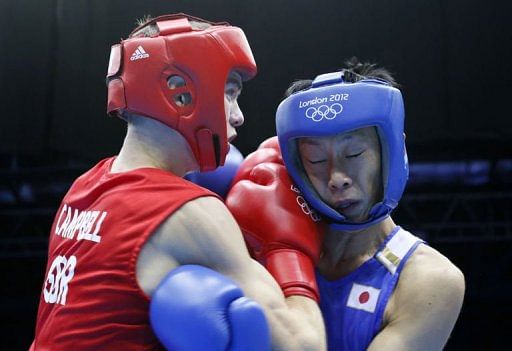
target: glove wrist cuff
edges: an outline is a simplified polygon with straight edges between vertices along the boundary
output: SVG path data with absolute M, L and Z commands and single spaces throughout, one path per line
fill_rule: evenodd
M 319 293 L 315 275 L 314 264 L 310 257 L 300 251 L 289 249 L 280 249 L 269 252 L 266 257 L 266 268 L 277 281 L 286 297 L 296 295 L 305 296 L 314 299 L 318 304 L 319 300 Z

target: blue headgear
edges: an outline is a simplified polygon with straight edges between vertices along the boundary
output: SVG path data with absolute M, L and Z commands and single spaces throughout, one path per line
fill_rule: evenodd
M 283 159 L 290 175 L 309 203 L 338 230 L 356 230 L 365 228 L 386 218 L 398 204 L 404 190 L 408 177 L 408 161 L 405 147 L 404 128 L 404 110 L 401 92 L 386 82 L 376 79 L 364 79 L 355 83 L 348 83 L 343 80 L 343 72 L 335 72 L 317 76 L 309 89 L 296 92 L 281 102 L 276 113 L 276 128 Z M 297 152 L 296 139 L 302 137 L 317 137 L 334 135 L 370 126 L 376 127 L 381 144 L 383 184 L 383 199 L 372 207 L 368 220 L 360 223 L 348 222 L 346 218 L 322 200 L 307 177 Z

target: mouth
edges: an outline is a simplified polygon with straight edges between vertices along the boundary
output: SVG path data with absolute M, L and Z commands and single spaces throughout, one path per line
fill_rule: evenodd
M 342 200 L 335 202 L 334 206 L 337 211 L 342 213 L 347 212 L 349 212 L 356 207 L 359 202 L 359 201 L 351 199 L 344 199 L 346 200 Z
M 237 134 L 235 133 L 230 136 L 228 136 L 228 141 L 229 143 L 234 140 L 237 136 Z

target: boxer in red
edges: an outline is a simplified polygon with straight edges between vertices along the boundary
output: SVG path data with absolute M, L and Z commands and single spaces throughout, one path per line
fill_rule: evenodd
M 254 59 L 243 31 L 226 23 L 213 23 L 179 13 L 151 19 L 134 30 L 128 39 L 112 47 L 107 77 L 108 91 L 108 113 L 123 118 L 128 126 L 125 140 L 118 155 L 102 161 L 75 181 L 61 203 L 51 229 L 46 274 L 41 293 L 33 350 L 218 350 L 325 350 L 325 334 L 320 310 L 313 296 L 302 293 L 301 266 L 295 264 L 294 257 L 281 257 L 282 266 L 276 267 L 273 273 L 285 291 L 260 264 L 250 258 L 239 228 L 229 212 L 217 195 L 183 178 L 188 172 L 213 170 L 224 164 L 231 140 L 236 136 L 236 130 L 244 121 L 237 101 L 243 82 L 257 74 Z M 317 250 L 318 241 L 298 236 L 282 244 L 296 252 Z M 280 237 L 266 239 L 279 245 Z

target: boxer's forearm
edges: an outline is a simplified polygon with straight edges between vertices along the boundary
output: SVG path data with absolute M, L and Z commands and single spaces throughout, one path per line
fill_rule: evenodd
M 302 321 L 310 330 L 310 334 L 303 343 L 304 349 L 319 350 L 326 350 L 326 338 L 322 315 L 316 301 L 310 298 L 302 296 L 291 296 L 286 298 L 286 302 L 288 306 L 293 312 L 301 317 Z
M 272 337 L 272 349 L 289 351 L 294 350 L 313 350 L 317 351 L 326 350 L 326 340 L 323 321 L 319 307 L 316 301 L 310 297 L 300 296 L 292 296 L 285 298 L 278 284 L 260 264 L 254 261 L 253 265 L 244 269 L 245 273 L 251 272 L 252 280 L 245 277 L 238 278 L 245 293 L 259 303 L 264 308 L 270 328 Z
M 212 197 L 202 197 L 188 203 L 177 211 L 160 229 L 161 237 L 157 234 L 153 236 L 155 240 L 161 238 L 160 245 L 169 248 L 166 253 L 184 265 L 192 263 L 208 267 L 233 280 L 242 290 L 245 296 L 257 302 L 264 310 L 272 335 L 272 349 L 277 350 L 325 350 L 325 335 L 318 305 L 314 300 L 306 297 L 294 297 L 286 300 L 279 284 L 261 264 L 250 258 L 239 228 L 231 215 L 224 206 L 218 206 L 221 201 Z M 181 225 L 180 220 L 194 218 L 200 219 L 191 224 Z M 172 232 L 166 227 L 173 228 Z

